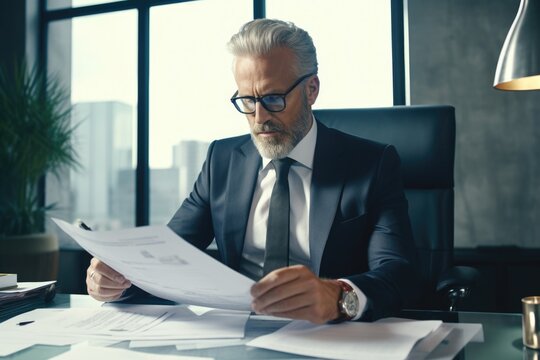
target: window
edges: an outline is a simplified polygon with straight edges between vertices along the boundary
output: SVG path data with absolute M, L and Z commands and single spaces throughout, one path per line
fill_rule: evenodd
M 231 71 L 231 58 L 226 49 L 227 41 L 254 13 L 292 21 L 310 32 L 319 51 L 321 91 L 316 108 L 385 106 L 392 105 L 392 62 L 391 11 L 401 0 L 342 0 L 338 3 L 330 0 L 226 0 L 168 1 L 48 0 L 43 17 L 46 38 L 42 38 L 46 56 L 41 60 L 53 74 L 57 74 L 71 91 L 71 100 L 75 110 L 73 120 L 78 126 L 75 141 L 83 167 L 80 173 L 65 174 L 70 180 L 69 187 L 48 179 L 46 193 L 47 203 L 58 201 L 63 212 L 56 215 L 70 221 L 80 217 L 99 229 L 167 222 L 190 191 L 212 140 L 249 132 L 247 122 L 230 104 L 229 99 L 236 88 Z
M 393 102 L 391 22 L 391 1 L 371 0 L 340 0 L 339 2 L 323 0 L 295 0 L 293 7 L 290 0 L 266 0 L 266 17 L 292 21 L 309 32 L 317 49 L 321 90 L 314 108 L 347 108 L 385 106 L 391 106 Z
M 73 108 L 72 124 L 76 127 L 74 141 L 82 167 L 77 171 L 71 171 L 69 175 L 69 187 L 59 189 L 66 201 L 60 206 L 65 210 L 61 216 L 71 221 L 79 217 L 96 229 L 110 229 L 134 226 L 135 194 L 134 158 L 135 154 L 135 122 L 137 91 L 137 31 L 137 13 L 133 10 L 129 11 L 76 18 L 52 23 L 49 30 L 49 69 L 51 73 L 61 73 L 71 91 L 71 101 Z M 69 48 L 64 47 L 67 39 L 70 44 Z M 66 75 L 65 69 L 72 69 Z
M 189 194 L 204 161 L 209 143 L 214 139 L 243 134 L 248 131 L 247 121 L 234 109 L 229 100 L 236 87 L 231 70 L 232 59 L 225 46 L 232 34 L 238 31 L 240 25 L 250 20 L 253 13 L 251 0 L 230 0 L 226 1 L 196 1 L 152 8 L 150 15 L 150 181 L 150 223 L 166 224 L 181 203 Z M 224 18 L 223 13 L 230 13 Z
M 77 7 L 93 5 L 111 2 L 115 1 L 107 0 L 47 0 L 47 9 L 50 10 L 60 9 L 72 7 Z M 118 1 L 123 1 L 121 0 L 115 0 Z

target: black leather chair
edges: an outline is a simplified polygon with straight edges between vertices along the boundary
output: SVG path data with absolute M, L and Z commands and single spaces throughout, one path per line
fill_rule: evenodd
M 387 108 L 341 109 L 321 110 L 314 111 L 315 117 L 328 126 L 361 137 L 394 145 L 401 157 L 403 178 L 406 195 L 409 202 L 409 212 L 418 255 L 419 267 L 425 282 L 424 291 L 418 304 L 414 304 L 413 308 L 428 309 L 455 310 L 459 300 L 467 296 L 478 277 L 477 270 L 470 268 L 453 266 L 454 232 L 454 188 L 455 115 L 454 108 L 450 106 L 396 106 Z

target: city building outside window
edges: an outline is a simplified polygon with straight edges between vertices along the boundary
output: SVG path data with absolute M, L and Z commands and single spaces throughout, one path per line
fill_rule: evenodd
M 148 52 L 149 64 L 148 134 L 149 183 L 149 224 L 166 224 L 189 193 L 204 161 L 211 140 L 248 133 L 248 121 L 234 109 L 229 100 L 236 89 L 231 66 L 232 58 L 226 48 L 226 43 L 242 24 L 252 19 L 256 0 L 200 0 L 155 6 L 148 0 L 149 14 Z M 73 124 L 77 126 L 75 142 L 83 168 L 68 173 L 70 186 L 59 186 L 51 179 L 47 185 L 47 202 L 58 201 L 61 207 L 56 215 L 70 221 L 80 218 L 96 229 L 114 229 L 135 226 L 136 188 L 137 144 L 137 75 L 138 27 L 138 8 L 50 20 L 47 24 L 47 62 L 49 71 L 65 80 L 74 109 Z M 341 0 L 338 6 L 331 0 L 266 0 L 266 17 L 292 21 L 310 32 L 318 51 L 321 85 L 321 92 L 315 108 L 340 108 L 392 106 L 392 71 L 391 0 Z M 103 4 L 103 0 L 48 0 L 47 11 L 53 13 L 61 8 Z M 116 1 L 129 7 L 131 1 Z

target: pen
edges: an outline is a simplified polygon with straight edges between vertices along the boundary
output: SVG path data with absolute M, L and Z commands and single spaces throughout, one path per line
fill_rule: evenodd
M 34 323 L 34 321 L 23 321 L 16 324 L 19 326 L 23 326 L 29 324 Z
M 91 231 L 91 230 L 92 229 L 81 220 L 79 218 L 76 222 L 76 223 L 80 228 L 84 230 Z

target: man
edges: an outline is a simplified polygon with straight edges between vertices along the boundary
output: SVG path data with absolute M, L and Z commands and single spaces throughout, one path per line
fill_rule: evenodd
M 391 314 L 413 299 L 417 291 L 418 278 L 414 265 L 414 253 L 406 201 L 402 189 L 398 155 L 393 147 L 354 137 L 328 128 L 314 120 L 311 108 L 320 92 L 315 48 L 309 35 L 292 24 L 276 20 L 261 19 L 248 22 L 231 39 L 229 47 L 234 56 L 233 71 L 238 90 L 231 100 L 238 111 L 246 114 L 252 134 L 213 142 L 210 146 L 205 163 L 193 190 L 168 225 L 178 234 L 202 250 L 215 239 L 223 263 L 259 281 L 251 289 L 253 310 L 260 313 L 321 323 L 345 320 L 370 320 Z M 118 299 L 130 285 L 129 281 L 97 259 L 93 259 L 87 273 L 88 293 L 96 299 L 108 301 Z

